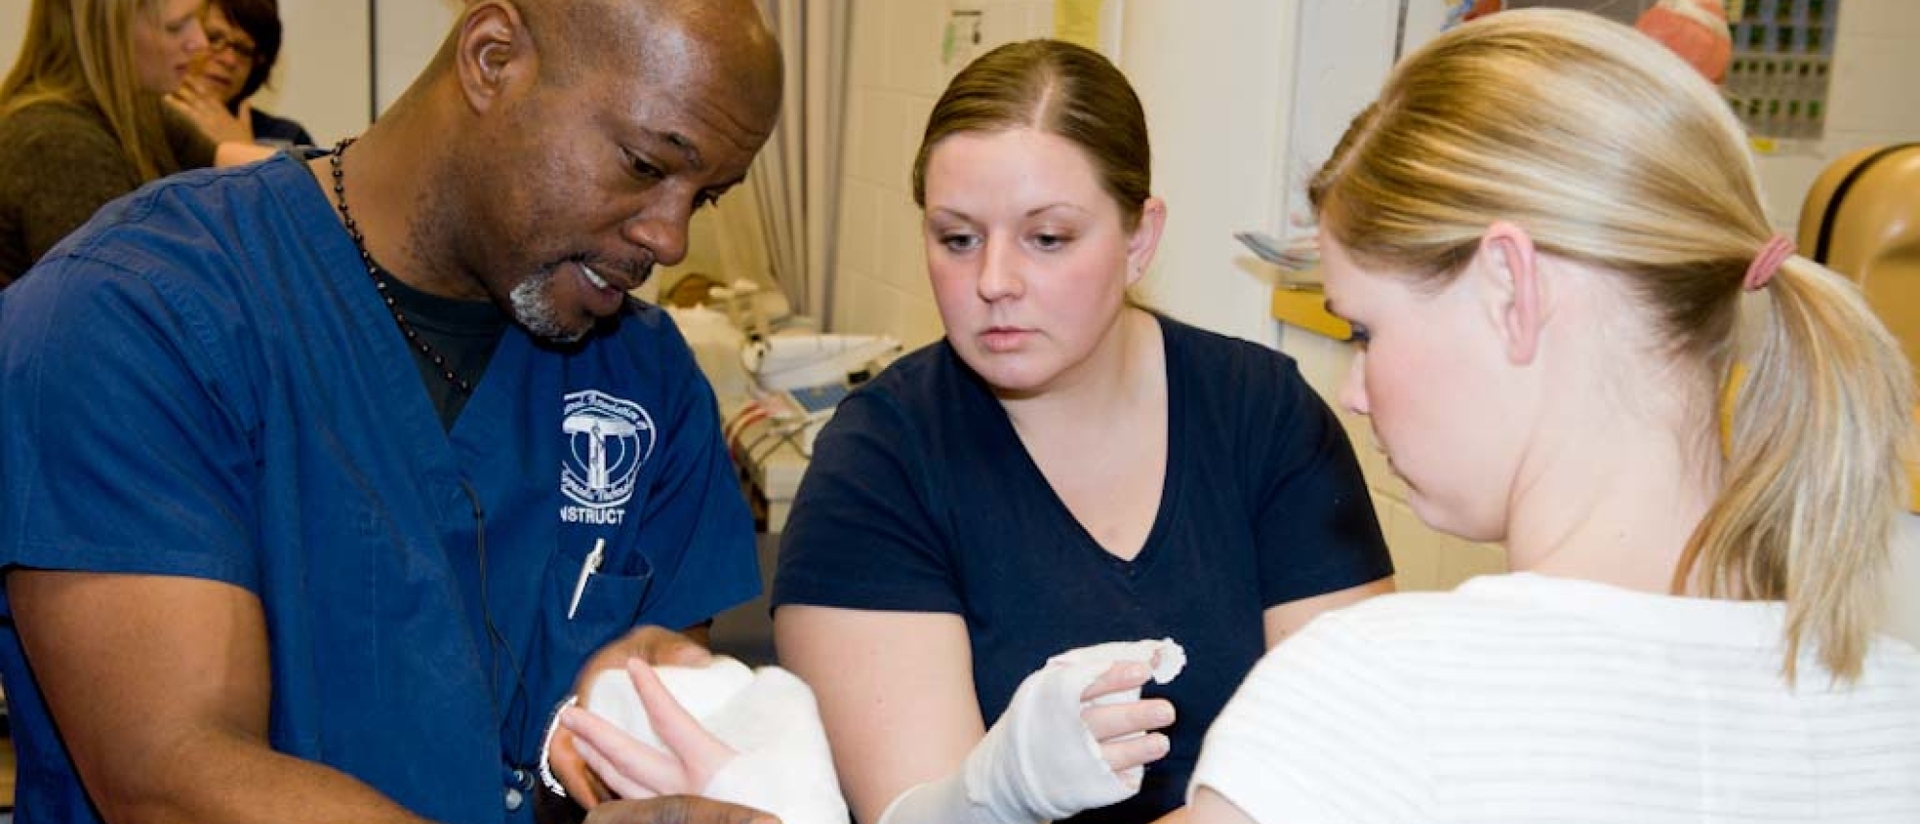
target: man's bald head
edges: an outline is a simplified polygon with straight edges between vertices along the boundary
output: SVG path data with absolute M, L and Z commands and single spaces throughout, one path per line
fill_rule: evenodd
M 691 216 L 743 181 L 778 119 L 783 79 L 780 49 L 751 0 L 472 0 L 435 64 L 369 132 L 362 157 L 378 157 L 383 147 L 420 191 L 411 239 L 420 250 L 413 256 L 457 275 L 463 289 L 512 303 L 514 315 L 529 330 L 558 341 L 582 333 L 606 314 L 582 296 L 638 285 L 655 265 L 676 263 L 685 256 Z M 521 301 L 522 292 L 547 302 Z
M 678 81 L 706 81 L 701 91 L 733 94 L 757 110 L 777 111 L 783 78 L 780 48 L 752 0 L 517 0 L 540 57 L 544 82 L 569 83 L 597 71 L 645 71 Z

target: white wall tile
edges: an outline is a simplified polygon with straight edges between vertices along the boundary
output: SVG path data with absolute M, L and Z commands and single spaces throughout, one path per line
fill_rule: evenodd
M 843 178 L 885 186 L 888 182 L 881 149 L 887 142 L 885 134 L 879 126 L 878 99 L 883 93 L 870 87 L 850 88 L 843 150 L 845 159 Z
M 937 341 L 944 335 L 944 327 L 938 312 L 937 304 L 929 298 L 910 298 L 905 301 L 903 329 L 899 338 L 907 348 L 915 348 Z
M 1872 36 L 1904 31 L 1912 32 L 1920 28 L 1920 5 L 1910 0 L 1846 0 L 1839 5 L 1837 27 L 1842 36 L 1861 34 Z
M 1829 127 L 1849 131 L 1903 131 L 1909 135 L 1920 135 L 1920 105 L 1910 84 L 1895 82 L 1894 78 L 1911 77 L 1920 64 L 1915 47 L 1920 38 L 1920 30 L 1903 37 L 1892 33 L 1843 35 L 1836 52 L 1830 103 Z
M 883 237 L 882 278 L 905 293 L 918 294 L 926 292 L 923 286 L 927 280 L 921 213 L 911 201 L 896 193 L 883 205 L 881 220 Z
M 910 94 L 898 91 L 888 91 L 876 95 L 872 137 L 869 146 L 875 165 L 868 170 L 872 180 L 895 192 L 910 193 L 910 179 L 912 159 L 917 149 L 917 137 L 924 129 L 925 116 L 918 101 Z
M 843 270 L 851 270 L 871 275 L 879 270 L 880 254 L 880 200 L 883 195 L 881 188 L 863 180 L 849 179 L 843 182 L 838 244 L 840 252 L 839 263 Z

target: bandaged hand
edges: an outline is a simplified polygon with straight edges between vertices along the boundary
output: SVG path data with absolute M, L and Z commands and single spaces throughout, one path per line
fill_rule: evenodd
M 1104 644 L 1074 650 L 1055 657 L 1023 681 L 1006 709 L 954 776 L 914 787 L 892 802 L 880 824 L 1023 824 L 1055 820 L 1122 801 L 1138 792 L 1145 765 L 1166 755 L 1169 740 L 1155 730 L 1173 722 L 1174 708 L 1164 699 L 1140 700 L 1140 687 L 1150 678 L 1164 684 L 1184 666 L 1184 651 L 1170 640 Z
M 684 634 L 656 626 L 642 626 L 606 645 L 591 657 L 575 681 L 575 696 L 586 696 L 592 686 L 606 679 L 614 679 L 623 684 L 628 683 L 627 661 L 637 658 L 654 666 L 672 666 L 688 668 L 704 668 L 713 660 L 709 650 Z M 549 726 L 547 746 L 543 747 L 541 777 L 544 784 L 559 796 L 572 798 L 588 811 L 611 795 L 582 758 L 572 742 L 573 732 L 560 724 L 557 714 Z M 636 702 L 634 715 L 641 716 Z
M 575 706 L 562 710 L 559 724 L 573 735 L 573 746 L 605 787 L 621 798 L 645 798 L 666 795 L 702 795 L 710 780 L 738 756 L 738 752 L 709 731 L 671 695 L 653 668 L 635 658 L 626 665 L 630 680 L 644 714 L 644 719 L 623 719 L 624 725 Z
M 795 676 L 774 666 L 754 671 L 724 655 L 701 667 L 667 667 L 656 670 L 637 660 L 628 662 L 626 679 L 610 673 L 597 678 L 586 694 L 584 707 L 563 710 L 559 723 L 572 734 L 572 744 L 605 787 L 619 797 L 633 799 L 679 794 L 697 795 L 776 813 L 785 824 L 845 824 L 848 816 L 813 695 Z

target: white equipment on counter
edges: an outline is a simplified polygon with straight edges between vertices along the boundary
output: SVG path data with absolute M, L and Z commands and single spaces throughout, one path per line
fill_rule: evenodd
M 761 388 L 774 392 L 829 385 L 850 385 L 862 382 L 900 352 L 900 343 L 889 336 L 832 335 L 778 335 L 749 342 L 742 349 L 743 365 Z

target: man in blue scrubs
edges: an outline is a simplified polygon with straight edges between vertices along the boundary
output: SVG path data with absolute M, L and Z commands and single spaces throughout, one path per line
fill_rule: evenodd
M 758 591 L 750 524 L 718 433 L 713 395 L 666 315 L 625 297 L 655 266 L 683 258 L 690 215 L 739 182 L 775 123 L 781 84 L 778 48 L 749 0 L 473 0 L 422 78 L 358 140 L 243 167 L 167 178 L 109 206 L 0 297 L 0 659 L 19 755 L 17 822 L 532 822 L 539 753 L 552 708 L 597 671 L 634 657 L 684 664 L 705 659 L 703 622 Z M 754 812 L 689 798 L 600 803 L 590 822 L 756 821 Z M 570 787 L 591 786 L 568 740 L 556 741 L 556 765 Z

